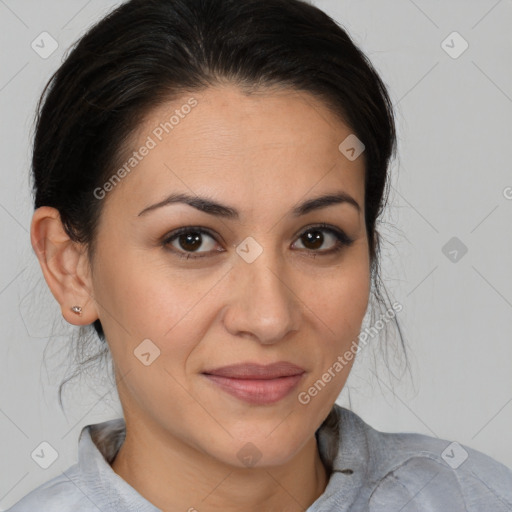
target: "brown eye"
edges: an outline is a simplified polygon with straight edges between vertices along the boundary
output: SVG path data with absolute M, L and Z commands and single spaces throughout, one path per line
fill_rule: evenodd
M 214 236 L 208 230 L 198 227 L 183 227 L 172 232 L 167 235 L 161 244 L 179 257 L 189 259 L 196 259 L 209 256 L 213 252 L 225 252 L 215 248 L 216 241 Z M 298 239 L 302 243 L 304 250 L 314 256 L 323 255 L 327 256 L 339 252 L 345 247 L 349 246 L 354 242 L 344 232 L 334 227 L 330 227 L 326 224 L 312 227 L 303 232 Z M 321 249 L 327 242 L 328 248 Z M 201 248 L 205 250 L 198 250 Z
M 319 249 L 323 245 L 324 239 L 324 235 L 321 230 L 310 230 L 301 236 L 301 240 L 308 249 Z
M 200 246 L 202 242 L 202 235 L 198 233 L 192 233 L 178 235 L 177 239 L 181 247 L 187 251 L 196 251 Z
M 349 246 L 354 242 L 343 232 L 335 228 L 327 227 L 327 224 L 310 228 L 302 234 L 299 238 L 306 250 L 322 254 L 330 254 L 339 251 L 344 247 Z M 328 240 L 332 241 L 328 245 L 327 249 L 323 250 L 319 250 Z
M 216 242 L 212 235 L 202 228 L 186 227 L 188 228 L 181 228 L 169 234 L 163 242 L 164 246 L 169 247 L 172 251 L 176 252 L 178 256 L 186 258 L 196 258 L 203 257 L 208 253 L 212 251 L 216 243 Z M 206 250 L 200 252 L 198 249 L 206 246 Z M 197 257 L 194 253 L 198 253 Z

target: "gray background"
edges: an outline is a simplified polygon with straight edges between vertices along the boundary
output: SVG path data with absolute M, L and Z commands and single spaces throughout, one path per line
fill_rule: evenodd
M 512 0 L 436 1 L 428 0 L 315 0 L 315 4 L 338 20 L 373 62 L 389 89 L 396 109 L 399 137 L 399 157 L 394 163 L 391 203 L 382 232 L 387 241 L 384 247 L 383 274 L 389 291 L 405 308 L 398 314 L 408 345 L 412 378 L 401 372 L 404 363 L 397 342 L 390 342 L 392 365 L 389 372 L 384 368 L 377 338 L 361 352 L 338 403 L 349 406 L 369 424 L 381 430 L 419 432 L 469 445 L 512 467 L 512 269 L 512 174 L 511 170 L 512 58 Z M 0 0 L 0 154 L 1 158 L 0 217 L 0 312 L 3 335 L 0 345 L 0 510 L 7 508 L 34 487 L 65 470 L 77 460 L 77 439 L 82 426 L 121 415 L 116 392 L 108 382 L 91 389 L 88 381 L 77 382 L 65 403 L 65 413 L 58 407 L 56 391 L 66 369 L 68 339 L 75 328 L 62 321 L 59 308 L 45 284 L 28 238 L 32 210 L 28 176 L 33 115 L 38 95 L 74 40 L 119 2 L 101 0 Z M 59 457 L 48 469 L 41 469 L 30 456 L 43 440 L 53 445 Z M 59 43 L 55 53 L 43 60 L 30 45 L 45 30 Z M 469 250 L 454 261 L 445 255 L 442 248 L 454 236 Z M 445 38 L 455 30 L 470 46 L 455 59 L 443 49 L 450 44 L 452 53 L 461 50 L 461 39 Z M 52 329 L 63 342 L 48 345 L 46 365 L 42 359 Z

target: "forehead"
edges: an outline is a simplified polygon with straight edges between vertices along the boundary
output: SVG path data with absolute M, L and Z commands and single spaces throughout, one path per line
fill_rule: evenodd
M 235 86 L 220 86 L 188 94 L 152 110 L 133 134 L 121 165 L 127 162 L 133 152 L 139 152 L 139 158 L 119 187 L 125 200 L 138 203 L 161 199 L 170 192 L 183 192 L 227 199 L 242 211 L 259 203 L 262 208 L 280 203 L 297 202 L 302 196 L 342 189 L 357 199 L 362 209 L 364 196 L 364 154 L 352 162 L 339 151 L 339 145 L 353 132 L 318 99 L 307 93 L 290 90 L 269 90 L 247 95 Z M 141 158 L 140 153 L 144 146 L 149 148 Z

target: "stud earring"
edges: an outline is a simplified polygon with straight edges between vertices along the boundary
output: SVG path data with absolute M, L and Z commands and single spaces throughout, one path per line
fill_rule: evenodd
M 70 308 L 73 312 L 80 316 L 81 316 L 82 312 L 82 308 L 79 306 L 74 306 Z

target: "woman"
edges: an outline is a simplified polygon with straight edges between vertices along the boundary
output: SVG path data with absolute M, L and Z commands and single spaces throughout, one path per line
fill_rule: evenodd
M 512 510 L 512 471 L 486 455 L 458 444 L 418 434 L 385 434 L 373 429 L 354 413 L 335 404 L 352 366 L 371 292 L 382 299 L 378 286 L 378 234 L 375 225 L 384 205 L 389 161 L 397 146 L 393 115 L 386 88 L 367 59 L 339 26 L 320 10 L 300 0 L 133 0 L 125 3 L 87 32 L 51 80 L 41 100 L 33 156 L 35 206 L 30 236 L 46 281 L 70 324 L 92 325 L 111 353 L 124 418 L 84 427 L 79 440 L 79 463 L 28 494 L 10 511 L 240 511 L 463 511 Z M 401 307 L 397 302 L 388 309 L 391 318 Z

